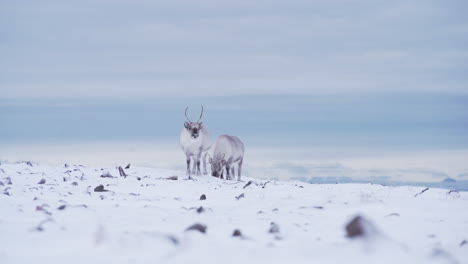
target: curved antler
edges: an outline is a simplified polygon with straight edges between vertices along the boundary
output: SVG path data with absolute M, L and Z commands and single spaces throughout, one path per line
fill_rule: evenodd
M 203 111 L 204 109 L 202 104 L 201 107 L 202 109 L 201 114 L 198 120 L 197 119 L 197 123 L 200 121 L 203 115 Z
M 185 110 L 185 115 L 188 121 L 191 122 L 191 121 L 188 117 L 187 115 L 188 105 Z

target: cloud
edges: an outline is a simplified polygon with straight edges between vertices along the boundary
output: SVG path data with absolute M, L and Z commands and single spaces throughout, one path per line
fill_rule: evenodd
M 5 23 L 0 25 L 3 38 L 0 44 L 2 59 L 0 63 L 1 76 L 0 89 L 2 98 L 16 98 L 20 97 L 41 98 L 67 97 L 72 98 L 143 98 L 165 96 L 226 95 L 345 92 L 432 91 L 465 91 L 468 79 L 463 73 L 468 70 L 467 59 L 466 34 L 460 34 L 468 23 L 462 12 L 464 3 L 446 4 L 436 1 L 420 1 L 408 3 L 404 1 L 376 3 L 362 0 L 352 3 L 348 1 L 295 1 L 286 3 L 279 1 L 254 1 L 250 3 L 201 1 L 135 1 L 100 2 L 82 1 L 73 4 L 50 0 L 46 3 L 2 1 L 0 11 Z

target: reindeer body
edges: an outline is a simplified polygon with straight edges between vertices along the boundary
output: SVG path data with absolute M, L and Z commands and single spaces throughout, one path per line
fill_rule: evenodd
M 202 155 L 209 150 L 211 146 L 211 136 L 209 130 L 207 126 L 201 122 L 199 122 L 203 114 L 203 105 L 202 110 L 199 120 L 196 122 L 192 122 L 187 118 L 189 122 L 185 122 L 184 127 L 181 132 L 180 137 L 180 145 L 186 156 L 187 170 L 187 174 L 191 179 L 191 174 L 201 175 L 200 166 L 200 159 L 203 155 L 203 164 L 204 169 L 203 174 L 207 175 L 206 164 L 206 154 Z M 190 168 L 190 164 L 193 160 L 193 168 L 191 172 Z M 187 112 L 188 106 L 185 111 L 185 113 Z
M 213 152 L 213 159 L 209 159 L 212 165 L 212 176 L 223 178 L 223 170 L 225 167 L 227 175 L 226 179 L 230 180 L 230 179 L 235 177 L 234 172 L 234 166 L 237 165 L 238 167 L 238 181 L 242 180 L 241 179 L 241 173 L 244 154 L 244 145 L 240 139 L 234 136 L 226 135 L 220 135 L 215 144 Z

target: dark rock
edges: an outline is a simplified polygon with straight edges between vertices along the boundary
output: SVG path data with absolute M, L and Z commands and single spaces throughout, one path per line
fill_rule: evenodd
M 78 186 L 78 182 L 72 182 L 71 185 L 76 186 Z
M 102 178 L 116 178 L 109 173 L 110 172 L 105 172 L 105 173 L 99 176 Z
M 109 190 L 105 190 L 103 185 L 100 185 L 94 188 L 94 192 L 106 192 Z
M 197 213 L 202 213 L 206 211 L 201 205 L 200 207 L 196 209 Z
M 126 169 L 130 169 L 131 164 L 130 163 L 124 168 Z
M 420 192 L 414 195 L 414 197 L 418 197 L 416 196 L 420 195 L 429 190 L 428 186 L 427 188 L 424 189 Z
M 128 176 L 125 172 L 121 166 L 118 167 L 118 168 L 120 176 L 122 177 L 123 175 L 124 178 Z
M 200 196 L 200 200 L 206 200 L 206 198 L 207 198 L 205 194 L 203 194 Z
M 165 178 L 168 180 L 178 180 L 178 176 L 171 176 L 169 177 Z
M 366 219 L 360 216 L 356 216 L 347 224 L 345 228 L 347 233 L 347 237 L 349 238 L 368 237 L 376 234 L 376 230 L 373 224 Z
M 385 216 L 386 217 L 397 217 L 401 216 L 397 213 L 392 213 Z
M 312 208 L 317 209 L 321 210 L 325 208 L 321 206 L 315 206 Z
M 136 177 L 136 178 L 139 182 L 141 179 L 141 177 Z
M 249 181 L 244 187 L 243 185 L 243 189 L 244 189 L 253 183 L 253 181 Z
M 41 179 L 38 183 L 39 184 L 45 184 L 46 182 L 46 180 L 45 179 Z
M 167 235 L 167 237 L 166 235 L 167 239 L 175 245 L 178 245 L 180 243 L 179 240 L 180 239 L 176 239 L 178 238 L 172 235 Z
M 240 230 L 239 229 L 235 229 L 233 232 L 232 236 L 235 237 L 242 237 L 243 236 Z
M 196 223 L 192 225 L 185 230 L 188 231 L 198 231 L 202 233 L 206 233 L 207 227 L 207 226 L 202 224 Z
M 3 180 L 5 180 L 5 184 L 10 185 L 12 185 L 12 181 L 10 177 L 7 177 Z
M 468 241 L 467 240 L 463 240 L 459 245 L 460 247 L 466 245 L 468 245 Z
M 272 233 L 279 233 L 280 231 L 279 225 L 273 222 L 271 222 L 270 225 L 269 231 L 267 232 Z
M 66 207 L 66 205 L 62 205 L 57 208 L 59 210 L 64 210 Z
M 69 166 L 66 162 L 64 165 L 65 168 L 68 168 Z
M 245 197 L 244 193 L 241 194 L 235 197 L 237 200 L 238 200 Z

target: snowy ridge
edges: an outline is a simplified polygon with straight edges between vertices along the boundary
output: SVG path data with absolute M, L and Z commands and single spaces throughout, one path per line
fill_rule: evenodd
M 1 163 L 0 168 L 0 263 L 100 263 L 104 261 L 111 263 L 220 263 L 352 263 L 466 263 L 468 256 L 468 193 L 429 188 L 426 192 L 422 187 L 394 187 L 366 184 L 310 184 L 292 181 L 268 181 L 244 177 L 243 182 L 225 181 L 209 176 L 196 177 L 194 181 L 186 180 L 184 172 L 131 166 L 123 171 L 127 176 L 120 176 L 118 168 L 91 168 L 78 165 L 50 166 L 23 162 L 19 163 Z M 345 227 L 355 215 L 360 215 L 372 225 L 372 231 L 356 238 L 347 237 Z M 205 233 L 186 229 L 197 223 L 206 228 Z

